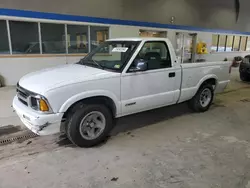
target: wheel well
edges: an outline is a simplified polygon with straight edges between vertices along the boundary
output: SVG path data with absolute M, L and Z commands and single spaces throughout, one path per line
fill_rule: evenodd
M 205 80 L 201 85 L 201 86 L 205 84 L 211 84 L 214 88 L 215 89 L 217 82 L 218 81 L 214 78 L 212 78 Z
M 109 108 L 112 113 L 113 117 L 115 117 L 116 113 L 116 106 L 114 102 L 111 98 L 104 96 L 94 96 L 96 97 L 91 97 L 80 100 L 71 105 L 64 114 L 62 119 L 64 120 L 62 121 L 66 120 L 67 117 L 73 109 L 73 108 L 79 104 L 103 104 L 107 107 Z

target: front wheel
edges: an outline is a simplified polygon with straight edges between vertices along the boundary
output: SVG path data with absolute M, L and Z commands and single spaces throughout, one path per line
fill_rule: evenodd
M 105 106 L 104 105 L 92 104 L 81 104 L 76 107 L 74 111 L 70 117 L 68 122 L 66 126 L 66 132 L 68 137 L 71 142 L 80 147 L 91 147 L 99 144 L 106 139 L 108 135 L 113 127 L 114 123 L 111 111 Z
M 204 112 L 208 110 L 212 103 L 214 95 L 214 90 L 212 85 L 210 84 L 205 84 L 203 85 L 202 85 L 196 94 L 189 102 L 189 107 L 196 112 Z

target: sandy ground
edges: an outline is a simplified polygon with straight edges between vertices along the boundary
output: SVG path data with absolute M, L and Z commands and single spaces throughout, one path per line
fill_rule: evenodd
M 120 119 L 109 140 L 105 143 L 95 148 L 87 149 L 75 148 L 65 139 L 58 136 L 39 137 L 20 142 L 0 146 L 0 188 L 42 188 L 46 187 L 55 188 L 76 188 L 80 187 L 89 188 L 111 188 L 115 187 L 134 188 L 159 188 L 232 188 L 250 188 L 250 84 L 240 82 L 236 76 L 232 81 L 235 85 L 222 94 L 217 95 L 213 105 L 208 112 L 199 114 L 193 113 L 187 108 L 186 104 L 182 104 L 150 111 Z

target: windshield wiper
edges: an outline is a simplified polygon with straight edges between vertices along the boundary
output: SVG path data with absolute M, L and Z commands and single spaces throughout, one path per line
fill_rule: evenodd
M 87 65 L 85 64 L 91 64 L 95 63 L 94 64 L 98 66 L 99 68 L 103 69 L 105 68 L 94 60 L 92 58 L 91 60 L 81 59 L 79 63 L 85 65 L 83 64 Z M 89 61 L 94 63 L 86 63 L 87 62 Z
M 91 61 L 95 63 L 99 68 L 103 69 L 105 68 L 94 60 L 92 58 Z

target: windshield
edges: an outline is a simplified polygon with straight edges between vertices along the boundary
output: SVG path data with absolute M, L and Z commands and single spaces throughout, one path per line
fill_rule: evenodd
M 120 72 L 127 63 L 133 54 L 137 47 L 140 42 L 138 41 L 106 41 L 95 49 L 88 55 L 79 62 L 79 64 L 94 66 L 95 67 L 104 69 L 108 69 Z

